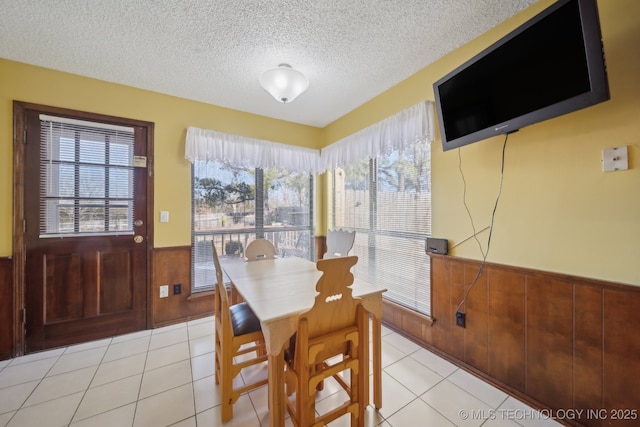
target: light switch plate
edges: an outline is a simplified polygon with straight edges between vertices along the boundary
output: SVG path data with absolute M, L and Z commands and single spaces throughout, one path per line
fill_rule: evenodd
M 169 286 L 167 285 L 161 285 L 160 288 L 160 298 L 163 298 L 168 297 L 169 293 Z
M 168 223 L 169 221 L 169 212 L 167 211 L 160 211 L 160 222 L 163 223 Z

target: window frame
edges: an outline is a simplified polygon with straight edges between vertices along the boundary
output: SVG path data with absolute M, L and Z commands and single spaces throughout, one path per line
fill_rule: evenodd
M 254 172 L 255 195 L 253 200 L 255 204 L 255 219 L 254 226 L 234 229 L 215 228 L 208 230 L 196 230 L 196 208 L 195 187 L 197 162 L 208 162 L 203 160 L 192 162 L 191 173 L 192 214 L 191 237 L 192 252 L 191 261 L 191 293 L 195 294 L 212 291 L 214 287 L 215 273 L 212 256 L 206 248 L 207 253 L 198 255 L 198 251 L 202 250 L 198 245 L 209 246 L 213 240 L 218 247 L 223 247 L 236 236 L 241 244 L 242 256 L 247 244 L 255 238 L 265 238 L 273 242 L 282 240 L 282 234 L 292 235 L 299 233 L 296 239 L 296 248 L 302 240 L 309 248 L 305 250 L 289 250 L 285 248 L 281 248 L 275 243 L 279 256 L 302 256 L 308 259 L 316 259 L 316 247 L 314 243 L 314 186 L 315 178 L 313 174 L 304 172 L 309 175 L 308 188 L 308 225 L 265 225 L 264 192 L 264 168 L 245 168 Z M 205 280 L 212 283 L 203 285 L 196 277 L 196 257 L 205 260 L 208 273 Z M 230 255 L 223 251 L 219 251 L 219 255 Z

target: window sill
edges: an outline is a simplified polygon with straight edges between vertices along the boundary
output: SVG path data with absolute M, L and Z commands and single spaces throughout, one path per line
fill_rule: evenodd
M 215 291 L 213 290 L 209 290 L 211 291 L 206 291 L 194 293 L 187 297 L 187 302 L 191 301 L 198 300 L 202 298 L 211 298 L 215 296 Z
M 383 315 L 383 320 L 387 321 L 388 323 L 393 324 L 393 319 L 399 318 L 412 321 L 416 321 L 427 326 L 432 326 L 435 321 L 432 317 L 426 315 L 384 298 L 383 299 L 383 307 L 385 307 L 385 313 L 390 315 L 390 319 L 385 319 Z

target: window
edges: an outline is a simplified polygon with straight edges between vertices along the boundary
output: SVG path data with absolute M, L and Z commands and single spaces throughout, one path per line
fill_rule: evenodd
M 248 243 L 257 238 L 266 238 L 273 243 L 279 256 L 297 256 L 311 259 L 315 258 L 312 236 L 312 179 L 310 174 L 305 172 L 292 172 L 282 169 L 247 168 L 216 161 L 194 160 L 192 170 L 193 175 L 192 192 L 193 221 L 192 236 L 193 252 L 192 263 L 192 292 L 212 290 L 215 283 L 215 271 L 213 266 L 211 245 L 213 241 L 220 256 L 240 260 Z
M 42 115 L 40 119 L 41 136 L 40 169 L 41 206 L 40 237 L 133 234 L 134 176 L 134 128 Z
M 333 203 L 333 227 L 356 230 L 356 238 L 351 254 L 359 256 L 359 260 L 355 267 L 355 272 L 370 282 L 385 286 L 388 290 L 383 296 L 388 299 L 424 314 L 430 315 L 430 270 L 429 260 L 424 250 L 426 237 L 431 235 L 430 143 L 421 141 L 383 155 L 342 168 L 334 170 Z

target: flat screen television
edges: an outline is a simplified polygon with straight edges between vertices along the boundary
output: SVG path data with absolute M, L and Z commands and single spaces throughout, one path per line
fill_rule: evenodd
M 560 0 L 555 3 L 433 84 L 443 149 L 445 151 L 501 134 L 513 132 L 525 126 L 555 117 L 605 101 L 610 98 L 596 0 Z

